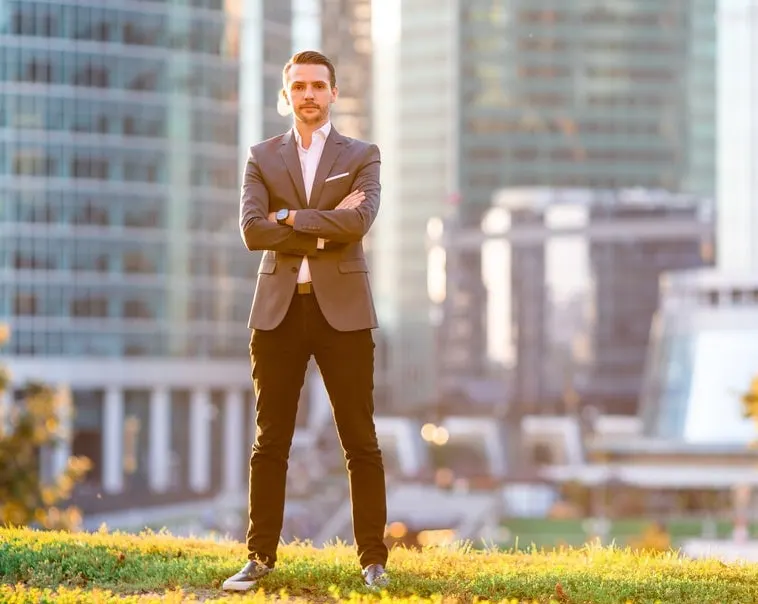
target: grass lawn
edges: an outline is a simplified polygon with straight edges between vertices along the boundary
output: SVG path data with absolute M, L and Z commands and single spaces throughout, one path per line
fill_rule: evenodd
M 276 571 L 262 580 L 257 593 L 229 596 L 219 589 L 223 580 L 243 566 L 246 551 L 241 543 L 180 539 L 162 532 L 133 535 L 103 532 L 73 534 L 0 528 L 0 602 L 22 603 L 55 602 L 67 603 L 223 601 L 236 602 L 271 602 L 289 598 L 289 602 L 470 602 L 474 600 L 516 603 L 532 602 L 579 603 L 739 603 L 758 602 L 758 565 L 684 560 L 675 553 L 646 555 L 620 549 L 588 547 L 550 552 L 506 552 L 475 550 L 464 545 L 419 552 L 395 548 L 391 553 L 388 566 L 393 582 L 386 592 L 375 595 L 363 587 L 354 550 L 341 544 L 322 549 L 296 544 L 282 546 Z
M 540 547 L 550 548 L 557 543 L 574 546 L 582 546 L 587 538 L 583 520 L 569 519 L 521 518 L 512 518 L 503 522 L 502 526 L 508 530 L 511 535 L 510 542 L 504 543 L 506 547 L 530 548 L 533 543 Z M 622 547 L 638 538 L 651 524 L 650 519 L 610 519 L 607 543 L 614 542 Z M 669 533 L 673 547 L 678 547 L 684 539 L 701 536 L 703 532 L 703 521 L 691 519 L 675 519 L 665 521 L 665 529 Z M 715 534 L 718 539 L 729 539 L 733 530 L 733 522 L 726 520 L 719 520 L 714 523 Z M 758 525 L 753 522 L 750 526 L 750 533 L 754 538 L 758 538 Z

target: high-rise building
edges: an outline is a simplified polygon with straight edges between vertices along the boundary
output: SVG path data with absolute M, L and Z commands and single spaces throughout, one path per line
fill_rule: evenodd
M 364 140 L 370 140 L 372 133 L 372 77 L 371 0 L 321 0 L 321 41 L 322 51 L 333 60 L 338 74 L 339 99 L 334 108 L 333 122 L 338 131 L 344 135 Z
M 472 224 L 477 224 L 495 188 L 525 186 L 664 189 L 713 196 L 715 183 L 713 131 L 715 116 L 714 0 L 683 3 L 640 0 L 621 4 L 509 1 L 472 0 L 461 9 L 461 189 L 464 207 L 469 207 Z
M 275 113 L 276 90 L 280 87 L 281 58 L 289 53 L 291 15 L 284 3 L 200 1 L 190 3 L 11 0 L 0 5 L 0 229 L 0 314 L 10 325 L 13 337 L 3 352 L 18 392 L 26 380 L 40 380 L 71 389 L 76 414 L 68 450 L 91 458 L 95 466 L 78 496 L 86 512 L 213 496 L 221 491 L 245 495 L 250 444 L 254 433 L 246 324 L 257 270 L 256 257 L 243 249 L 238 226 L 239 188 L 245 148 L 277 130 L 283 119 Z
M 718 4 L 717 18 L 718 36 L 718 172 L 718 235 L 716 256 L 719 268 L 729 272 L 758 271 L 758 161 L 758 3 L 751 0 L 721 0 Z
M 410 406 L 427 404 L 436 396 L 435 347 L 427 288 L 427 263 L 426 230 L 429 219 L 440 214 L 457 188 L 457 170 L 454 156 L 457 118 L 458 3 L 452 0 L 385 0 L 373 3 L 374 93 L 373 105 L 374 137 L 382 152 L 382 204 L 371 235 L 372 276 L 382 334 L 387 344 L 382 359 L 386 380 L 385 400 L 377 403 L 405 410 Z
M 451 4 L 419 1 L 380 3 L 382 19 L 389 24 L 375 40 L 380 93 L 376 98 L 378 136 L 395 167 L 385 172 L 393 181 L 384 198 L 385 223 L 393 225 L 385 236 L 378 282 L 382 283 L 382 311 L 397 328 L 389 344 L 399 360 L 394 377 L 399 389 L 408 392 L 409 376 L 404 374 L 416 366 L 421 375 L 430 375 L 419 365 L 432 360 L 435 342 L 430 336 L 423 268 L 414 266 L 427 216 L 441 213 L 449 195 L 458 201 L 457 222 L 460 228 L 477 228 L 497 189 L 532 186 L 602 189 L 638 188 L 683 191 L 712 198 L 715 186 L 715 48 L 714 0 L 699 0 L 687 3 L 644 0 L 620 3 L 513 0 L 475 0 Z M 479 252 L 449 250 L 446 259 L 470 279 L 478 279 L 483 269 Z M 487 363 L 472 351 L 464 351 L 473 360 L 471 371 L 476 375 L 487 374 Z M 424 381 L 412 398 L 429 398 L 431 380 Z M 475 343 L 486 339 L 486 324 L 481 324 L 469 339 Z M 483 299 L 476 287 L 468 297 Z M 403 356 L 402 349 L 413 350 L 411 359 Z M 483 311 L 474 306 L 470 311 L 480 317 Z
M 518 416 L 531 413 L 552 414 L 575 410 L 577 403 L 594 405 L 608 413 L 635 414 L 640 393 L 651 322 L 658 303 L 658 278 L 667 271 L 698 268 L 710 264 L 713 241 L 712 200 L 692 196 L 640 191 L 576 189 L 518 188 L 500 190 L 487 219 L 489 241 L 483 246 L 488 285 L 488 353 L 508 374 L 507 406 Z M 443 340 L 441 375 L 462 377 L 473 371 L 464 364 L 452 363 L 473 343 Z M 444 316 L 441 332 L 446 335 L 458 332 L 474 333 L 481 320 L 476 313 Z M 485 234 L 469 238 L 464 231 L 448 233 L 446 242 L 465 250 L 480 250 Z
M 715 250 L 716 270 L 671 272 L 662 278 L 659 306 L 652 326 L 646 374 L 640 404 L 646 432 L 659 438 L 686 443 L 689 450 L 743 448 L 755 436 L 755 427 L 750 418 L 745 417 L 741 397 L 756 377 L 755 359 L 758 355 L 758 174 L 755 167 L 758 160 L 758 3 L 751 0 L 720 0 L 715 11 L 717 68 L 716 83 L 718 113 L 716 123 L 717 176 L 716 205 L 717 233 Z M 694 127 L 705 131 L 706 123 Z

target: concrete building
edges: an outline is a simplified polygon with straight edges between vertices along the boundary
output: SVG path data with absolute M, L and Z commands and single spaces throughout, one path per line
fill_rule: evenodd
M 507 407 L 518 414 L 557 414 L 575 411 L 578 400 L 614 414 L 636 414 L 651 321 L 658 303 L 658 282 L 660 275 L 670 270 L 694 268 L 710 264 L 713 242 L 712 200 L 691 196 L 639 190 L 621 191 L 581 189 L 514 188 L 497 192 L 483 231 L 460 229 L 442 233 L 441 246 L 466 253 L 481 250 L 486 263 L 488 342 L 488 356 L 508 372 Z M 456 362 L 461 352 L 474 346 L 473 341 L 444 339 L 452 334 L 474 334 L 482 319 L 475 313 L 456 312 L 448 296 L 443 302 L 441 374 L 449 381 L 463 378 L 466 367 Z
M 687 418 L 699 418 L 700 431 L 706 428 L 708 413 L 718 413 L 721 417 L 707 426 L 710 437 L 742 442 L 750 431 L 745 423 L 736 420 L 740 413 L 739 397 L 729 393 L 743 391 L 757 371 L 750 346 L 755 337 L 753 329 L 757 314 L 755 276 L 758 272 L 758 174 L 754 168 L 758 159 L 758 75 L 758 6 L 747 0 L 726 0 L 719 3 L 716 15 L 718 56 L 717 77 L 718 119 L 716 124 L 718 181 L 716 210 L 717 236 L 715 244 L 716 270 L 667 274 L 661 281 L 662 295 L 653 325 L 644 389 L 641 404 L 649 425 L 658 425 L 672 437 L 692 437 Z
M 670 439 L 684 441 L 693 445 L 728 446 L 740 450 L 756 437 L 754 422 L 742 416 L 741 396 L 758 374 L 758 279 L 756 273 L 737 276 L 717 270 L 701 270 L 672 273 L 661 279 L 661 299 L 652 329 L 648 363 L 641 400 L 641 413 L 648 431 Z
M 388 327 L 394 402 L 405 405 L 439 396 L 432 364 L 438 347 L 429 313 L 425 268 L 416 259 L 429 217 L 446 215 L 453 200 L 459 227 L 478 229 L 496 189 L 522 187 L 609 189 L 662 189 L 713 197 L 715 185 L 715 47 L 714 0 L 677 3 L 642 2 L 613 4 L 520 0 L 446 2 L 394 1 L 375 3 L 378 34 L 375 38 L 377 98 L 375 105 L 377 137 L 384 151 L 386 181 L 377 240 L 381 240 L 375 273 L 380 295 L 380 313 Z M 480 278 L 483 267 L 478 250 L 444 250 L 444 261 L 459 268 L 462 282 L 447 294 L 467 300 L 470 315 L 484 316 L 484 291 Z M 489 359 L 480 353 L 487 340 L 487 322 L 481 319 L 467 336 L 473 346 L 458 353 L 468 359 L 468 374 L 476 379 L 489 375 Z
M 718 76 L 717 80 L 718 100 L 718 153 L 717 157 L 718 177 L 718 221 L 717 264 L 720 269 L 730 272 L 758 272 L 758 156 L 758 51 L 758 5 L 750 0 L 722 0 L 718 5 L 717 17 L 718 37 Z
M 371 29 L 372 25 L 372 0 L 320 0 L 321 4 L 320 20 L 321 44 L 322 51 L 333 60 L 338 74 L 339 99 L 334 108 L 333 123 L 337 130 L 344 135 L 364 140 L 372 140 L 373 65 Z
M 223 493 L 230 500 L 247 492 L 247 461 L 254 430 L 246 323 L 257 269 L 257 256 L 244 250 L 238 227 L 239 186 L 245 147 L 281 130 L 284 119 L 274 112 L 282 59 L 290 54 L 292 14 L 288 4 L 261 1 L 223 3 L 213 0 L 184 4 L 17 0 L 1 4 L 0 124 L 0 314 L 10 325 L 13 337 L 2 353 L 15 381 L 4 405 L 13 404 L 26 380 L 41 380 L 70 389 L 76 413 L 69 451 L 89 456 L 95 465 L 75 499 L 87 513 L 211 498 Z
M 458 75 L 458 2 L 451 0 L 389 0 L 373 3 L 374 93 L 374 138 L 382 151 L 382 206 L 372 230 L 372 264 L 373 282 L 382 334 L 387 344 L 383 359 L 387 375 L 385 400 L 377 402 L 386 408 L 406 411 L 411 407 L 427 404 L 436 395 L 435 347 L 427 288 L 426 231 L 428 219 L 440 214 L 451 194 L 457 190 L 456 141 Z

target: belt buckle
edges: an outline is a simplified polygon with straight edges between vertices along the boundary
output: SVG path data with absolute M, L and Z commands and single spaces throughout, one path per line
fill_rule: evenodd
M 297 283 L 297 293 L 300 294 L 311 294 L 312 290 L 312 286 L 310 281 L 305 283 Z

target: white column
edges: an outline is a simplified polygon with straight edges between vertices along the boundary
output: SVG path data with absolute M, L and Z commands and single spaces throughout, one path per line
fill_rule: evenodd
M 0 393 L 0 436 L 10 433 L 11 429 L 11 387 L 9 383 L 5 390 Z
M 196 492 L 203 492 L 208 490 L 210 483 L 211 430 L 210 419 L 210 396 L 207 390 L 197 389 L 192 392 L 190 406 L 190 448 L 189 452 L 190 458 L 190 487 Z
M 121 492 L 123 488 L 123 438 L 124 416 L 124 403 L 123 392 L 120 388 L 112 387 L 106 390 L 104 403 L 102 436 L 103 458 L 103 473 L 102 478 L 103 488 L 107 493 L 114 494 Z
M 54 480 L 61 476 L 65 470 L 72 451 L 73 427 L 73 402 L 70 390 L 67 386 L 62 386 L 57 389 L 55 393 L 58 405 L 57 412 L 59 423 L 59 441 L 56 443 L 51 452 L 51 474 L 50 478 Z
M 167 388 L 159 387 L 152 391 L 150 405 L 149 454 L 149 483 L 152 490 L 159 493 L 167 491 L 170 485 L 170 470 L 171 436 L 170 426 L 171 408 L 170 392 Z
M 230 390 L 226 392 L 223 438 L 223 465 L 224 469 L 223 482 L 223 492 L 233 493 L 242 490 L 242 476 L 244 459 L 242 453 L 245 447 L 243 440 L 247 431 L 244 422 L 244 416 L 243 397 L 241 392 L 237 390 Z

